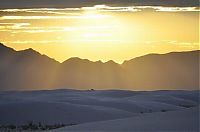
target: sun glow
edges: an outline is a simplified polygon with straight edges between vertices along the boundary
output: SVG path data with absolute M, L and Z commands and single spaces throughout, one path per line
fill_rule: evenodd
M 88 10 L 84 12 L 82 16 L 88 18 L 83 20 L 81 18 L 76 26 L 77 26 L 79 30 L 74 31 L 69 38 L 70 38 L 70 41 L 73 41 L 77 43 L 75 44 L 86 45 L 91 45 L 94 47 L 99 47 L 100 43 L 102 47 L 102 42 L 104 42 L 104 46 L 105 45 L 114 41 L 117 41 L 117 37 L 118 39 L 120 36 L 120 30 L 121 30 L 123 25 L 122 24 L 118 19 L 110 14 L 102 14 L 95 10 Z

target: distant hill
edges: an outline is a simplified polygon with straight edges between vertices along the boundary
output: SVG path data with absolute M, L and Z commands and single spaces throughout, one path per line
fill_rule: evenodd
M 178 52 L 174 52 L 166 54 L 151 54 L 135 58 L 131 60 L 126 61 L 122 64 L 118 64 L 112 61 L 109 61 L 105 63 L 101 62 L 102 61 L 93 62 L 86 59 L 75 58 L 71 58 L 61 63 L 47 56 L 43 55 L 32 49 L 28 49 L 20 51 L 17 51 L 2 44 L 0 44 L 0 90 L 24 90 L 47 89 L 67 88 L 88 89 L 124 89 L 139 90 L 172 89 L 199 89 L 199 55 L 200 51 Z

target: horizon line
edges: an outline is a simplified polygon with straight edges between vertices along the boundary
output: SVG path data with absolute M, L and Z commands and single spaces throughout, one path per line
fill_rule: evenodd
M 94 61 L 86 58 L 82 58 L 77 56 L 73 56 L 69 58 L 64 60 L 65 61 L 60 61 L 55 58 L 51 57 L 50 57 L 47 55 L 38 51 L 33 48 L 28 48 L 20 50 L 17 50 L 13 48 L 8 46 L 3 43 L 0 42 L 0 45 L 2 45 L 7 48 L 9 48 L 17 52 L 19 52 L 31 50 L 35 52 L 45 56 L 56 61 L 61 64 L 71 59 L 77 59 L 75 58 L 82 60 L 86 60 L 94 63 L 99 62 L 104 64 L 110 62 L 110 61 L 115 63 L 119 65 L 121 65 L 125 63 L 126 61 L 130 61 L 130 60 L 142 57 L 149 55 L 163 55 L 172 53 L 176 53 L 191 52 L 200 51 L 200 49 L 196 50 L 178 51 L 171 51 L 164 53 L 157 53 L 153 52 L 149 53 L 139 56 L 134 57 L 130 59 L 125 60 L 121 63 L 117 62 L 116 61 L 111 59 L 107 61 L 102 61 L 101 59 Z

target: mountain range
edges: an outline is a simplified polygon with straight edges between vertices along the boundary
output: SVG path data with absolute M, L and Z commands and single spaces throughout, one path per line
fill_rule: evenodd
M 17 51 L 4 45 L 0 43 L 0 90 L 27 90 L 50 89 L 66 88 L 85 89 L 119 89 L 142 90 L 178 90 L 176 89 L 188 90 L 199 89 L 199 50 L 194 51 L 180 52 L 173 52 L 165 54 L 150 54 L 128 60 L 121 64 L 116 63 L 112 60 L 104 63 L 100 61 L 93 62 L 89 60 L 85 59 L 76 58 L 71 58 L 61 63 L 57 61 L 30 48 L 25 50 Z

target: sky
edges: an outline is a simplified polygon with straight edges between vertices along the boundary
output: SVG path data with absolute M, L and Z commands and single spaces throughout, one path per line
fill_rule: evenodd
M 0 42 L 17 50 L 32 48 L 43 54 L 62 62 L 72 57 L 78 57 L 96 61 L 100 60 L 104 62 L 111 60 L 121 63 L 125 60 L 131 59 L 135 57 L 151 53 L 165 53 L 175 51 L 182 51 L 199 50 L 199 8 L 198 1 L 194 0 L 167 0 L 155 0 L 151 1 L 147 0 L 133 0 L 104 0 L 100 1 L 94 0 L 87 0 L 83 1 L 77 0 L 50 0 L 1 0 L 0 9 Z

